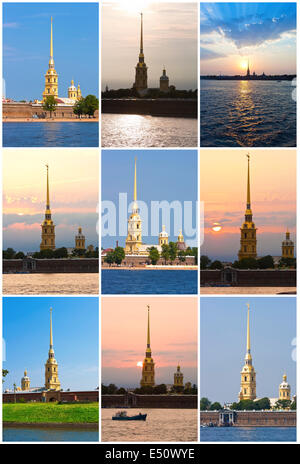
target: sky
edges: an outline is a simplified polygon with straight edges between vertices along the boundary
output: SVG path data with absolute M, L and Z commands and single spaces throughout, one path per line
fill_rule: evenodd
M 152 355 L 155 363 L 155 384 L 173 384 L 174 374 L 179 362 L 184 376 L 184 383 L 189 381 L 197 385 L 197 355 L 198 325 L 197 318 L 198 310 L 196 297 L 182 297 L 103 297 L 101 302 L 102 324 L 102 383 L 106 385 L 113 383 L 119 386 L 128 387 L 139 387 L 142 369 L 136 364 L 144 360 L 147 341 L 147 305 L 150 305 L 150 331 Z
M 200 158 L 200 194 L 201 206 L 204 213 L 204 240 L 200 253 L 214 259 L 236 260 L 240 245 L 240 228 L 244 219 L 246 204 L 247 172 L 247 150 L 243 149 L 226 150 L 202 150 Z M 251 202 L 254 223 L 258 229 L 257 234 L 257 250 L 258 256 L 265 256 L 269 254 L 276 256 L 281 256 L 281 243 L 288 227 L 291 234 L 291 239 L 296 243 L 296 151 L 292 149 L 269 150 L 253 149 L 250 152 L 250 168 Z M 212 229 L 215 222 L 220 223 L 221 229 L 218 233 Z
M 19 387 L 26 368 L 31 381 L 31 387 L 37 387 L 44 386 L 44 366 L 48 357 L 50 330 L 50 307 L 53 308 L 52 318 L 53 322 L 53 340 L 55 355 L 58 365 L 59 378 L 63 389 L 80 390 L 94 390 L 99 386 L 98 352 L 98 329 L 99 325 L 98 316 L 98 297 L 8 297 L 3 299 L 3 335 L 5 343 L 6 359 L 3 363 L 3 368 L 9 370 L 9 374 L 6 378 L 3 388 L 12 388 L 14 383 Z
M 49 164 L 50 203 L 56 234 L 56 247 L 74 247 L 78 227 L 82 227 L 82 231 L 86 238 L 86 245 L 92 244 L 98 247 L 98 160 L 99 154 L 97 149 L 47 149 L 3 149 L 3 249 L 10 247 L 17 251 L 38 251 L 41 239 L 41 224 L 44 219 L 46 198 L 46 164 Z
M 243 366 L 246 352 L 247 309 L 246 303 L 250 303 L 250 327 L 251 353 L 256 374 L 257 388 L 257 397 L 278 398 L 278 387 L 282 380 L 282 376 L 286 372 L 288 382 L 291 386 L 292 395 L 296 394 L 296 363 L 293 359 L 295 354 L 296 320 L 296 297 L 274 297 L 231 297 L 221 298 L 217 297 L 201 298 L 200 308 L 201 318 L 200 322 L 201 332 L 200 385 L 201 397 L 207 397 L 212 401 L 227 402 L 238 401 L 238 394 L 240 390 L 240 372 Z
M 98 95 L 98 85 L 99 79 L 98 70 L 99 60 L 98 3 L 51 3 L 4 3 L 3 8 L 3 74 L 5 81 L 6 97 L 16 100 L 28 100 L 41 99 L 45 81 L 44 76 L 48 68 L 50 48 L 50 18 L 53 17 L 53 43 L 55 68 L 58 74 L 59 90 L 59 97 L 67 97 L 68 88 L 72 79 L 77 87 L 79 82 L 83 96 L 90 94 Z
M 124 246 L 127 233 L 127 222 L 133 199 L 134 179 L 134 160 L 137 156 L 137 198 L 142 220 L 142 227 L 143 243 L 151 244 L 158 244 L 158 234 L 162 229 L 163 223 L 170 236 L 169 241 L 176 241 L 181 227 L 187 244 L 191 246 L 197 246 L 196 226 L 197 200 L 197 152 L 192 150 L 103 150 L 102 157 L 102 248 L 115 247 L 117 239 L 120 246 Z M 167 215 L 170 220 L 169 225 L 166 220 L 162 218 L 162 213 L 156 214 L 151 212 L 151 202 L 167 201 L 169 205 L 175 200 L 176 213 Z M 122 199 L 119 205 L 119 193 L 127 193 L 127 204 L 123 207 Z M 145 201 L 145 210 L 141 203 Z M 118 213 L 122 214 L 120 221 Z M 157 224 L 157 231 L 154 229 Z M 153 209 L 156 204 L 152 204 Z
M 273 74 L 296 74 L 296 3 L 280 2 L 275 3 L 269 2 L 261 2 L 227 3 L 200 3 L 200 35 L 201 75 L 212 74 L 224 74 L 228 75 L 245 74 L 247 70 L 247 64 L 249 59 L 250 72 Z
M 112 3 L 103 4 L 102 35 L 102 90 L 107 86 L 112 89 L 125 88 L 131 88 L 135 79 L 135 67 L 138 61 L 140 45 L 140 12 L 143 11 L 144 25 L 144 48 L 145 62 L 148 68 L 148 88 L 159 88 L 159 81 L 164 65 L 170 80 L 170 85 L 174 85 L 179 89 L 197 89 L 197 52 L 198 20 L 197 3 L 179 3 L 160 2 L 154 3 L 144 0 L 132 0 L 128 2 Z

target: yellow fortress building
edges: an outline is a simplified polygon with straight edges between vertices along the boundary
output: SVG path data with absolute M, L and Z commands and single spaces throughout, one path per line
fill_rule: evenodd
M 40 249 L 41 250 L 49 249 L 54 250 L 55 248 L 55 226 L 52 220 L 50 205 L 49 184 L 49 167 L 50 166 L 46 165 L 47 173 L 47 185 L 46 204 L 45 217 L 43 222 L 41 226 L 42 230 Z
M 282 258 L 294 258 L 294 243 L 291 239 L 289 230 L 287 230 L 285 239 L 282 243 Z

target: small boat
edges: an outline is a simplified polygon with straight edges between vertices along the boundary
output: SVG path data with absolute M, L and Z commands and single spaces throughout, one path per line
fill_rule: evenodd
M 147 416 L 147 414 L 143 414 L 139 413 L 138 415 L 133 416 L 129 416 L 127 415 L 127 411 L 119 411 L 121 412 L 117 412 L 112 418 L 112 420 L 141 420 L 145 421 Z

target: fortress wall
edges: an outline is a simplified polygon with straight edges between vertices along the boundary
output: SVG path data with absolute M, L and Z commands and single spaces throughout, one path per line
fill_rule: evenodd
M 146 264 L 151 264 L 151 262 L 148 256 L 126 256 L 124 260 L 123 261 L 121 266 L 145 267 Z M 173 261 L 172 265 L 190 266 L 195 265 L 195 258 L 193 257 L 186 257 L 186 261 L 182 262 L 177 258 Z M 107 263 L 105 261 L 105 257 L 102 257 L 101 262 L 102 266 L 105 267 L 112 267 Z M 160 258 L 157 263 L 156 265 L 162 266 L 166 265 L 164 259 Z
M 262 426 L 268 427 L 272 426 L 277 427 L 292 427 L 296 426 L 296 411 L 236 411 L 236 421 L 234 426 L 241 427 L 255 427 Z M 200 421 L 202 425 L 207 424 L 210 422 L 217 425 L 219 422 L 219 413 L 214 411 L 200 411 Z
M 292 287 L 296 286 L 296 269 L 278 270 L 239 270 L 235 270 L 237 276 L 236 281 L 233 285 L 242 286 L 281 286 Z M 201 285 L 210 284 L 223 284 L 221 274 L 223 273 L 219 270 L 201 270 L 200 277 Z
M 125 99 L 102 99 L 102 113 L 127 114 L 134 114 L 158 116 L 183 117 L 197 118 L 197 100 L 173 99 L 131 99 L 133 100 Z
M 78 259 L 45 259 L 3 260 L 3 273 L 11 273 L 23 271 L 30 273 L 99 273 L 99 258 L 80 258 Z
M 72 391 L 68 392 L 58 391 L 50 392 L 52 391 L 40 392 L 17 392 L 16 394 L 12 393 L 3 393 L 3 403 L 14 403 L 16 398 L 16 402 L 41 402 L 45 401 L 48 402 L 52 400 L 59 401 L 63 401 L 72 402 L 76 401 L 83 402 L 87 401 L 90 402 L 99 402 L 99 392 L 95 390 L 96 391 Z
M 197 409 L 198 403 L 197 399 L 197 395 L 145 395 L 132 394 L 128 395 L 102 395 L 101 399 L 102 407 L 111 408 L 117 408 L 128 407 L 139 408 L 184 409 Z
M 40 118 L 50 118 L 50 112 L 46 111 L 40 106 L 29 103 L 19 103 L 14 102 L 10 103 L 3 103 L 3 120 L 8 119 L 15 119 L 24 118 L 22 119 L 32 118 L 34 115 Z M 63 119 L 63 118 L 70 119 L 78 119 L 78 116 L 73 113 L 73 107 L 67 106 L 57 106 L 56 110 L 52 114 L 52 119 L 58 118 Z M 99 118 L 99 112 L 98 109 L 95 113 L 95 118 Z M 86 116 L 82 116 L 82 118 L 86 118 Z

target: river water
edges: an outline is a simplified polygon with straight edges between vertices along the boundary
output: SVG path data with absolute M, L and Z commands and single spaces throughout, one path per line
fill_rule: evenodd
M 163 117 L 157 117 L 138 115 L 102 114 L 102 147 L 140 147 L 144 148 L 157 147 L 197 147 L 198 125 L 197 119 L 187 118 Z
M 3 441 L 8 442 L 99 442 L 99 431 L 87 429 L 80 430 L 64 428 L 55 428 L 47 427 L 47 429 L 43 428 L 39 429 L 34 427 L 32 428 L 28 427 L 16 428 L 11 427 L 5 428 L 4 426 L 3 433 Z
M 101 440 L 105 442 L 110 441 L 139 442 L 149 441 L 160 442 L 164 441 L 169 442 L 192 442 L 197 441 L 198 437 L 197 426 L 198 428 L 198 418 L 197 409 L 129 409 L 127 412 L 129 416 L 134 415 L 140 412 L 148 414 L 146 421 L 113 421 L 112 417 L 119 409 L 101 409 L 102 425 Z
M 198 274 L 197 270 L 132 270 L 102 269 L 102 294 L 196 294 L 198 286 L 197 278 Z
M 255 81 L 233 81 L 201 80 L 201 146 L 206 147 L 287 147 L 296 146 L 296 104 L 292 97 L 292 93 L 295 88 L 290 81 L 275 82 Z
M 61 294 L 97 294 L 99 291 L 99 273 L 69 273 L 71 274 L 64 273 L 52 274 L 3 274 L 3 293 L 11 295 Z
M 201 428 L 200 433 L 200 441 L 205 442 L 244 442 L 248 441 L 259 442 L 292 442 L 296 441 L 296 427 L 288 427 L 284 428 L 278 427 L 231 427 L 227 428 L 221 427 Z
M 99 147 L 99 126 L 98 122 L 51 122 L 47 123 L 43 122 L 11 122 L 7 123 L 3 122 L 3 146 L 6 147 Z

